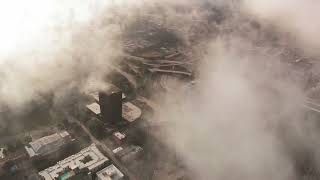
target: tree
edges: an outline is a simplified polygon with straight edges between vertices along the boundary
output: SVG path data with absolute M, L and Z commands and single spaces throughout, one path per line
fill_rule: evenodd
M 24 140 L 24 144 L 28 144 L 32 141 L 32 137 L 29 135 L 27 135 L 25 136 L 23 142 Z

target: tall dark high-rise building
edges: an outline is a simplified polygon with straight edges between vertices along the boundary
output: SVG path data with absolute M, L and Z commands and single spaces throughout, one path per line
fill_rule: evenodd
M 116 123 L 122 120 L 122 94 L 121 90 L 116 87 L 112 86 L 107 91 L 99 92 L 99 101 L 102 119 L 103 121 L 112 123 Z

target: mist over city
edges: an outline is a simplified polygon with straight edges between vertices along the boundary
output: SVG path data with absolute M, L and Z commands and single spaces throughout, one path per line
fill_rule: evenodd
M 319 37 L 320 24 L 317 20 L 320 2 L 295 0 L 159 0 L 33 0 L 25 1 L 11 0 L 0 4 L 0 180 L 178 180 L 312 180 L 320 179 L 320 70 Z

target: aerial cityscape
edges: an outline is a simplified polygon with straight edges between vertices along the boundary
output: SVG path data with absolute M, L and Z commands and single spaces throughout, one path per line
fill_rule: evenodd
M 158 0 L 32 0 L 25 1 L 11 0 L 0 4 L 0 180 L 239 180 L 320 180 L 320 45 L 319 41 L 320 21 L 318 22 L 320 2 L 308 0 Z

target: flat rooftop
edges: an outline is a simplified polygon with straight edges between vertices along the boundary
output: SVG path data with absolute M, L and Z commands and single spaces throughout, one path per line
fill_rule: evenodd
M 41 138 L 36 140 L 29 143 L 29 146 L 25 146 L 25 148 L 30 157 L 37 156 L 35 155 L 45 154 L 51 152 L 55 150 L 61 146 L 65 144 L 70 136 L 68 132 L 67 131 L 63 131 L 47 136 L 45 136 Z
M 123 112 L 122 110 L 122 117 L 126 120 L 130 122 L 132 122 L 136 120 L 141 117 L 142 113 L 141 109 L 130 102 L 127 102 L 122 105 Z
M 124 178 L 124 174 L 116 167 L 112 164 L 107 167 L 103 169 L 97 173 L 97 180 L 120 180 Z
M 59 178 L 64 177 L 67 175 L 73 174 L 75 169 L 79 169 L 80 170 L 86 168 L 90 171 L 94 170 L 94 169 L 99 167 L 109 160 L 109 159 L 102 154 L 96 146 L 97 145 L 93 144 L 88 147 L 84 149 L 83 149 L 78 153 L 68 157 L 65 159 L 61 161 L 57 162 L 57 164 L 44 170 L 39 172 L 38 174 L 44 178 L 44 180 L 55 180 Z
M 141 109 L 130 102 L 127 102 L 122 104 L 122 117 L 129 122 L 133 122 L 139 118 L 141 117 L 142 113 Z M 96 115 L 100 115 L 101 113 L 100 105 L 97 103 L 93 103 L 86 106 L 87 108 L 88 109 Z
M 94 103 L 90 104 L 86 106 L 87 108 L 88 109 L 95 114 L 98 115 L 101 113 L 100 105 L 97 103 Z

